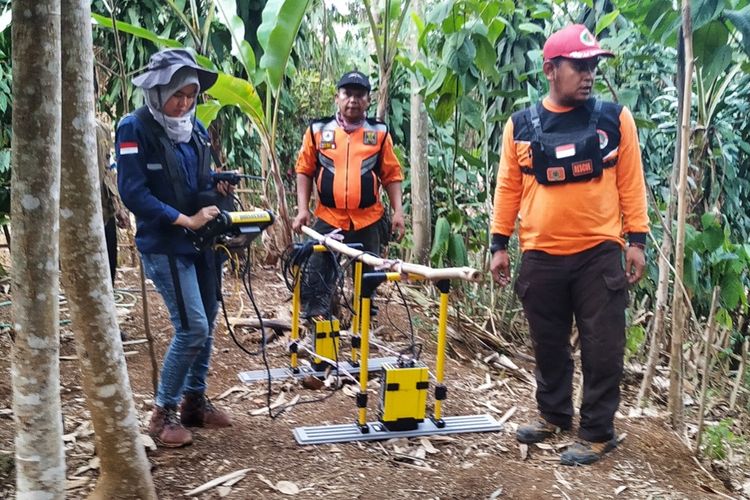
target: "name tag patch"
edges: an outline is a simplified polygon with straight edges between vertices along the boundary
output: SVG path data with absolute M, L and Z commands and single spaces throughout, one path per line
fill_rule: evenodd
M 320 148 L 321 150 L 330 149 L 336 149 L 335 134 L 333 130 L 323 130 L 322 133 Z
M 567 144 L 563 145 L 555 147 L 555 154 L 557 159 L 562 159 L 574 156 L 576 153 L 576 149 L 575 144 Z
M 547 180 L 550 182 L 560 182 L 565 180 L 566 176 L 564 167 L 549 167 L 547 170 Z
M 572 163 L 572 170 L 573 176 L 578 177 L 578 176 L 587 175 L 593 173 L 593 164 L 591 160 L 583 161 Z
M 149 163 L 146 165 L 147 169 L 147 170 L 154 171 L 162 170 L 163 168 L 162 164 L 158 163 Z

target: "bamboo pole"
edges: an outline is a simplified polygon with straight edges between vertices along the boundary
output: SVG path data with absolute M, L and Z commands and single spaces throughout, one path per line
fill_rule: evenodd
M 729 412 L 734 411 L 739 391 L 742 383 L 748 356 L 748 349 L 750 341 L 750 338 L 745 338 L 742 347 L 742 353 L 736 376 L 734 382 L 729 404 Z
M 478 270 L 468 267 L 461 267 L 434 269 L 423 265 L 387 260 L 351 248 L 345 244 L 334 239 L 320 234 L 309 227 L 302 225 L 302 232 L 313 239 L 335 251 L 354 258 L 369 266 L 386 271 L 405 273 L 416 275 L 428 280 L 437 281 L 448 279 L 459 279 L 476 282 L 482 280 L 482 275 Z
M 707 397 L 708 383 L 712 366 L 713 354 L 710 349 L 716 332 L 716 311 L 720 287 L 714 287 L 709 317 L 707 324 L 704 351 L 699 412 L 699 420 L 696 441 L 695 452 L 697 456 L 700 452 L 704 424 L 705 414 L 704 416 Z
M 686 218 L 688 207 L 687 192 L 687 182 L 689 162 L 690 132 L 690 117 L 693 71 L 692 27 L 691 20 L 691 12 L 689 0 L 682 0 L 682 35 L 684 39 L 685 55 L 685 72 L 683 102 L 683 110 L 680 126 L 680 168 L 678 190 L 678 202 L 676 236 L 674 257 L 675 267 L 675 283 L 682 281 L 684 264 L 683 260 L 685 247 Z M 683 386 L 682 382 L 683 372 L 683 358 L 682 354 L 684 329 L 686 324 L 684 312 L 686 308 L 684 297 L 678 293 L 673 293 L 673 313 L 670 370 L 669 409 L 671 413 L 671 422 L 674 429 L 681 435 L 684 427 Z

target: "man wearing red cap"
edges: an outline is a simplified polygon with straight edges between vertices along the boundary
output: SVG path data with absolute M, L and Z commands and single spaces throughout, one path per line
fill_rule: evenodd
M 574 369 L 570 343 L 573 318 L 580 338 L 583 386 L 578 435 L 581 440 L 562 452 L 561 463 L 568 465 L 591 464 L 618 445 L 613 421 L 619 402 L 625 340 L 625 314 L 628 285 L 639 281 L 646 265 L 644 251 L 648 226 L 645 187 L 636 127 L 630 111 L 621 105 L 597 100 L 592 94 L 598 58 L 615 56 L 602 48 L 584 25 L 570 25 L 550 36 L 543 48 L 543 71 L 551 89 L 543 101 L 512 115 L 505 128 L 492 217 L 491 273 L 500 286 L 509 284 L 510 266 L 507 245 L 518 219 L 522 255 L 520 269 L 515 285 L 526 314 L 535 351 L 537 388 L 536 395 L 540 417 L 517 430 L 517 439 L 524 443 L 536 443 L 573 427 L 572 381 Z

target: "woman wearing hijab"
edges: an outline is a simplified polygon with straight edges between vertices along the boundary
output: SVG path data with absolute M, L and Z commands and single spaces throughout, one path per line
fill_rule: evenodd
M 196 97 L 215 83 L 217 75 L 198 66 L 191 52 L 184 49 L 166 49 L 153 55 L 145 72 L 134 79 L 133 84 L 143 90 L 146 105 L 122 119 L 116 131 L 116 147 L 118 170 L 118 185 L 123 203 L 136 217 L 136 245 L 141 255 L 145 273 L 154 283 L 168 308 L 174 329 L 173 337 L 163 361 L 149 432 L 156 442 L 165 447 L 180 447 L 192 443 L 192 434 L 186 427 L 227 427 L 231 425 L 230 417 L 211 403 L 206 396 L 206 381 L 212 346 L 214 321 L 218 308 L 217 295 L 220 267 L 212 249 L 196 250 L 189 239 L 187 230 L 195 231 L 216 217 L 221 211 L 215 205 L 201 206 L 198 193 L 212 189 L 210 145 L 205 127 L 195 118 Z M 223 181 L 215 189 L 222 195 L 230 194 L 232 187 Z

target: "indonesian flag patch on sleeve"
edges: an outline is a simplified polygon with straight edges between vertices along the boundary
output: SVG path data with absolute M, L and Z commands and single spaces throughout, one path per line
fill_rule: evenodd
M 130 155 L 138 153 L 138 142 L 122 142 L 120 145 L 119 155 Z

